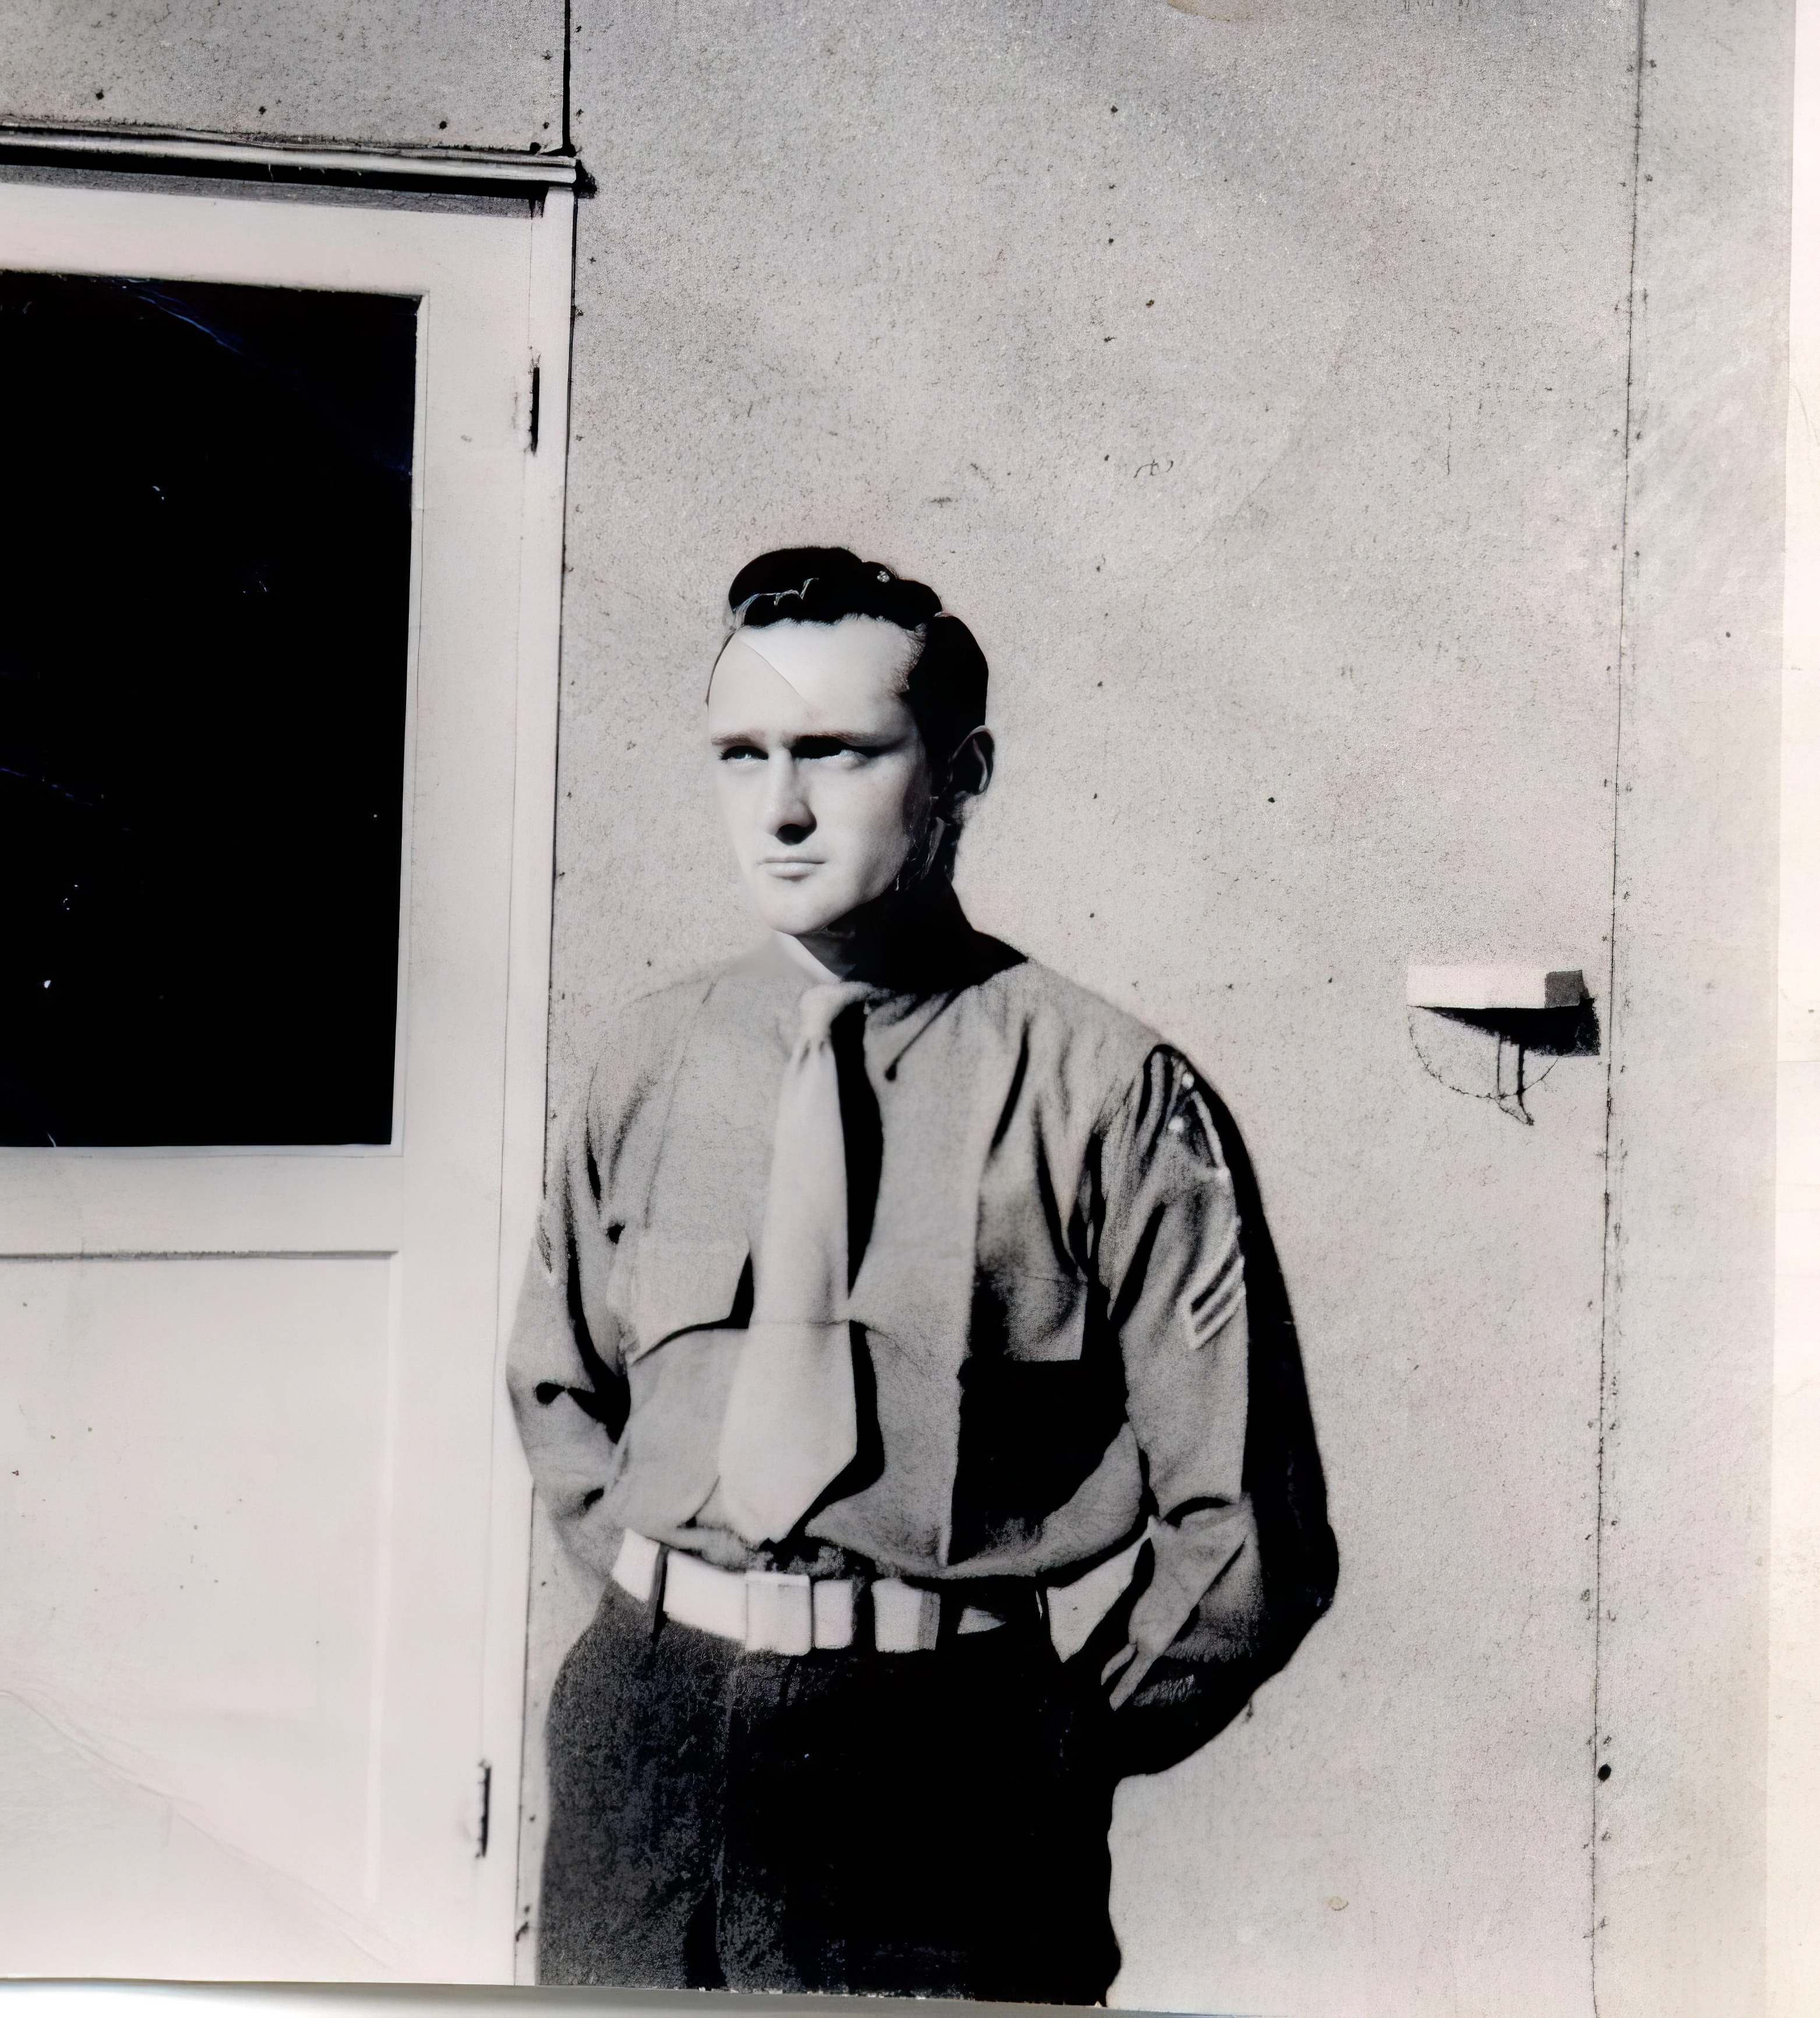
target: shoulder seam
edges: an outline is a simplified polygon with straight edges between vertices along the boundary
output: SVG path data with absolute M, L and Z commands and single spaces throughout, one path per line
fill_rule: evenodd
M 1145 1041 L 1146 1057 L 1149 1048 L 1168 1042 L 1144 1018 L 1096 991 L 1039 961 L 1026 959 L 1019 969 L 1007 970 L 1008 975 L 1021 971 L 1041 978 L 1044 982 L 1056 985 L 1071 996 L 1090 1003 L 1123 1033 Z

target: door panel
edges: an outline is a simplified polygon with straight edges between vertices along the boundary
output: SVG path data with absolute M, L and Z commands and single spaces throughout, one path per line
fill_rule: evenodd
M 8 1687 L 51 1723 L 81 1737 L 234 1851 L 287 1871 L 349 1912 L 359 1913 L 370 1877 L 364 1824 L 390 1514 L 383 1465 L 393 1260 L 367 1257 L 24 1261 L 0 1264 L 0 1297 L 9 1315 L 9 1400 L 0 1450 L 13 1515 L 0 1546 L 0 1634 L 12 1652 Z

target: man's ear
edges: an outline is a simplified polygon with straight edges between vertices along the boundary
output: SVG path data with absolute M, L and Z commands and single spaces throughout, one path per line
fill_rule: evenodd
M 957 749 L 948 765 L 946 781 L 941 796 L 943 802 L 958 811 L 964 801 L 982 795 L 989 787 L 993 774 L 995 747 L 991 733 L 982 726 L 974 729 Z

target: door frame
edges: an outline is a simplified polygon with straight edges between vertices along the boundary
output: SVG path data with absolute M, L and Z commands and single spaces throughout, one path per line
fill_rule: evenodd
M 83 133 L 0 128 L 0 177 L 152 194 L 234 194 L 257 201 L 255 190 L 223 185 L 270 183 L 292 200 L 411 208 L 423 196 L 508 199 L 526 205 L 529 348 L 518 418 L 526 436 L 513 692 L 514 729 L 498 1195 L 481 1716 L 483 1749 L 473 1796 L 482 1930 L 450 1978 L 511 1983 L 513 1973 L 532 1492 L 505 1391 L 504 1350 L 541 1202 L 544 1172 L 556 752 L 577 165 L 565 157 L 244 144 L 186 135 Z M 209 1254 L 252 1252 L 236 1231 L 236 1166 L 270 1149 L 0 1150 L 0 1192 L 9 1205 L 0 1252 L 12 1259 L 177 1254 L 158 1231 L 158 1167 L 172 1156 L 216 1160 L 207 1179 L 212 1198 Z M 393 1219 L 392 1177 L 411 1124 L 404 1097 L 414 776 L 416 772 L 420 599 L 424 550 L 421 468 L 414 470 L 411 620 L 402 870 L 397 1084 L 390 1147 L 282 1150 L 300 1181 L 302 1163 L 330 1157 L 358 1159 L 378 1217 Z M 103 1178 L 112 1218 L 145 1228 L 143 1239 L 92 1242 L 46 1201 L 34 1207 L 29 1174 L 47 1156 L 117 1166 Z M 319 1212 L 307 1182 L 298 1184 L 295 1252 L 340 1252 L 339 1212 Z M 421 443 L 427 370 L 420 345 L 417 403 Z

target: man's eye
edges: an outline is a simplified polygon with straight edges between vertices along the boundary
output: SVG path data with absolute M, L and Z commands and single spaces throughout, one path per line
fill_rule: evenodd
M 755 746 L 747 744 L 734 744 L 724 748 L 721 753 L 721 761 L 726 762 L 765 761 L 765 751 Z
M 794 745 L 794 754 L 799 761 L 827 758 L 844 756 L 859 757 L 864 754 L 847 742 L 832 737 L 812 737 L 801 740 Z

